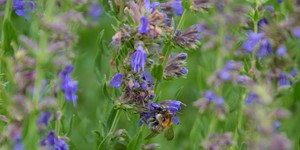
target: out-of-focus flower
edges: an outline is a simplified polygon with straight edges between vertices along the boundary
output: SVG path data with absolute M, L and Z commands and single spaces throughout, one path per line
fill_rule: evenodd
M 270 5 L 268 5 L 264 7 L 265 9 L 271 12 L 275 11 L 274 10 L 274 7 Z
M 256 54 L 260 60 L 261 59 L 264 57 L 268 55 L 271 55 L 272 53 L 272 46 L 269 40 L 267 39 L 263 39 L 261 43 L 261 45 Z
M 40 115 L 37 123 L 42 125 L 42 124 L 46 126 L 48 126 L 49 120 L 50 119 L 52 115 L 50 111 L 45 111 L 47 112 L 42 112 Z
M 186 57 L 187 59 L 187 53 L 180 53 L 178 54 L 174 57 L 168 60 L 168 61 L 165 68 L 164 72 L 164 76 L 168 78 L 177 77 L 179 77 L 187 74 L 188 72 L 188 71 L 185 67 L 186 62 L 185 61 Z
M 259 20 L 257 24 L 258 24 L 259 27 L 264 27 L 264 26 L 269 24 L 269 22 L 267 18 L 265 17 L 263 17 L 263 18 Z
M 290 73 L 292 77 L 296 77 L 298 74 L 298 70 L 299 69 L 295 68 L 290 72 L 292 73 Z
M 41 140 L 40 144 L 44 147 L 46 147 L 48 149 L 63 150 L 68 150 L 68 146 L 65 141 L 59 138 L 55 135 L 55 131 L 53 130 L 51 131 L 50 131 L 48 135 L 45 139 Z
M 24 150 L 24 148 L 21 138 L 21 134 L 19 134 L 15 136 L 14 139 L 15 144 L 13 150 Z
M 294 35 L 296 38 L 300 38 L 300 26 L 298 26 L 296 27 L 292 30 Z
M 98 20 L 99 20 L 100 17 L 102 13 L 102 9 L 100 5 L 101 4 L 95 3 L 93 3 L 90 8 L 89 10 L 89 14 L 93 19 Z
M 256 93 L 250 92 L 252 93 L 249 93 L 246 100 L 245 99 L 245 104 L 248 105 L 256 103 L 261 103 L 261 100 Z
M 248 76 L 244 75 L 242 75 L 238 76 L 238 78 L 236 80 L 236 82 L 240 84 L 250 85 L 255 82 L 253 80 L 253 79 Z
M 282 3 L 284 1 L 282 0 L 278 0 L 278 3 Z
M 266 34 L 262 33 L 255 33 L 251 31 L 250 31 L 247 39 L 243 44 L 242 46 L 247 52 L 252 53 L 255 47 L 261 40 L 264 36 Z
M 275 132 L 276 131 L 277 131 L 281 128 L 281 124 L 280 121 L 275 121 L 273 124 Z
M 147 55 L 142 45 L 139 45 L 137 50 L 132 54 L 132 61 L 131 65 L 135 73 L 141 72 L 140 71 L 141 68 L 143 72 L 144 70 L 144 69 L 147 59 Z
M 141 16 L 140 21 L 139 33 L 143 34 L 147 34 L 149 31 L 149 26 L 148 19 L 146 17 L 142 17 Z
M 285 45 L 281 45 L 277 50 L 277 53 L 275 53 L 279 56 L 285 56 L 287 52 L 286 53 L 286 49 Z
M 280 86 L 287 86 L 291 85 L 291 83 L 289 79 L 288 80 L 288 75 L 287 74 L 283 72 L 283 73 L 280 74 L 278 83 L 279 83 Z
M 35 8 L 35 4 L 34 1 L 24 0 L 13 0 L 13 8 L 15 9 L 15 13 L 19 16 L 23 16 L 27 19 L 29 19 L 29 13 L 33 12 Z
M 181 3 L 182 3 L 182 0 L 174 0 L 172 4 L 171 3 L 171 7 L 175 10 L 176 15 L 181 16 L 183 14 L 184 10 L 184 8 Z
M 74 102 L 73 103 L 75 107 L 76 105 L 76 101 L 78 97 L 77 97 L 76 93 L 78 90 L 77 81 L 74 81 L 71 76 L 71 72 L 73 71 L 74 67 L 71 65 L 69 65 L 65 67 L 65 69 L 60 72 L 61 87 L 65 95 L 66 100 Z
M 272 139 L 271 139 L 269 144 L 264 143 L 267 145 L 269 146 L 264 149 L 280 150 L 290 150 L 292 147 L 292 145 L 288 138 L 283 134 L 276 134 L 272 136 Z
M 153 150 L 160 147 L 160 145 L 156 143 L 154 143 L 152 144 L 142 145 L 143 150 Z
M 179 31 L 178 30 L 174 38 L 174 39 L 176 43 L 177 44 L 182 47 L 186 47 L 194 49 L 195 48 L 196 48 L 198 43 L 201 38 L 201 37 L 200 33 L 204 31 L 204 29 L 201 25 L 197 24 L 190 27 L 184 31 L 183 32 Z
M 206 140 L 202 143 L 202 145 L 205 149 L 212 150 L 219 150 L 226 149 L 234 144 L 233 140 L 232 139 L 232 134 L 231 132 L 227 132 L 223 134 L 213 134 Z
M 114 76 L 110 82 L 110 85 L 116 88 L 119 88 L 121 86 L 124 76 L 123 74 L 118 74 L 114 75 Z

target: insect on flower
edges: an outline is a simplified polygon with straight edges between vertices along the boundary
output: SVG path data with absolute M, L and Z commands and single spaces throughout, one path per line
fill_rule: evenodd
M 164 132 L 164 135 L 167 140 L 172 140 L 174 137 L 174 132 L 172 127 L 173 121 L 173 115 L 171 111 L 166 107 L 168 106 L 161 105 L 157 110 L 155 117 L 149 119 L 149 128 L 151 129 L 152 133 L 151 133 L 144 139 L 150 139 L 154 137 L 163 132 Z

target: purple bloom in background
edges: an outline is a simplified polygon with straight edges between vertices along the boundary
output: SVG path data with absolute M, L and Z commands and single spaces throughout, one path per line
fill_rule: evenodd
M 48 126 L 49 120 L 52 114 L 50 113 L 52 112 L 47 111 L 46 112 L 42 112 L 39 117 L 38 122 L 38 124 L 45 124 L 43 125 Z
M 15 9 L 15 13 L 19 16 L 23 16 L 27 19 L 29 19 L 29 13 L 33 12 L 33 11 L 35 8 L 35 3 L 33 1 L 23 0 L 13 0 L 13 8 Z
M 238 77 L 236 81 L 237 83 L 244 84 L 249 84 L 253 83 L 253 82 L 252 78 L 249 77 L 245 75 L 242 75 L 238 76 Z
M 149 31 L 149 26 L 148 28 L 149 23 L 148 25 L 148 19 L 146 17 L 142 17 L 141 16 L 140 21 L 139 33 L 144 34 L 148 33 Z
M 142 71 L 144 71 L 145 63 L 146 65 L 147 55 L 145 51 L 141 45 L 139 45 L 137 50 L 132 54 L 132 62 L 131 64 L 133 68 L 135 73 L 137 73 L 141 70 L 140 69 L 142 69 Z
M 217 106 L 223 106 L 225 102 L 223 98 L 219 96 L 215 99 L 217 100 L 215 101 Z
M 176 15 L 181 16 L 182 15 L 184 11 L 184 7 L 181 5 L 182 1 L 180 0 L 175 0 L 171 5 L 171 6 L 175 11 Z
M 255 33 L 251 31 L 250 31 L 247 39 L 243 44 L 242 46 L 244 50 L 245 49 L 247 52 L 251 53 L 254 49 L 255 47 L 260 41 L 264 36 L 266 34 L 262 33 Z
M 78 97 L 77 97 L 76 93 L 78 90 L 78 85 L 77 81 L 74 81 L 71 76 L 71 72 L 73 71 L 74 67 L 71 65 L 69 65 L 65 67 L 65 69 L 60 72 L 61 87 L 65 94 L 65 96 L 66 100 L 74 102 L 73 103 L 75 107 L 76 105 L 76 101 Z
M 122 74 L 116 74 L 112 79 L 110 82 L 111 86 L 116 87 L 114 88 L 119 88 L 121 86 L 123 78 L 124 78 L 124 75 Z
M 226 69 L 222 69 L 219 74 L 219 76 L 222 81 L 226 81 L 230 80 L 231 76 L 231 75 L 230 71 Z
M 166 13 L 163 12 L 162 15 L 163 13 L 165 24 L 166 22 L 166 25 L 170 27 L 172 23 L 172 20 L 168 17 Z
M 275 11 L 274 10 L 274 7 L 270 5 L 266 5 L 268 6 L 265 6 L 265 9 L 271 12 Z
M 256 103 L 259 103 L 260 101 L 259 96 L 258 98 L 257 94 L 251 92 L 250 94 L 249 92 L 247 99 L 245 100 L 245 104 L 248 105 Z
M 21 139 L 21 135 L 19 134 L 15 136 L 14 139 L 15 144 L 13 150 L 24 150 L 24 147 Z
M 281 45 L 278 49 L 277 51 L 277 55 L 280 56 L 285 56 L 286 54 L 286 49 L 285 45 Z
M 264 39 L 261 44 L 260 48 L 258 50 L 256 55 L 260 58 L 258 59 L 261 59 L 266 56 L 269 55 L 273 54 L 272 53 L 272 46 L 269 40 L 268 39 Z
M 289 86 L 291 83 L 288 78 L 287 74 L 285 73 L 281 73 L 279 77 L 279 85 L 282 86 Z
M 262 27 L 269 24 L 269 22 L 267 18 L 265 17 L 263 17 L 263 18 L 259 20 L 257 24 L 258 24 L 259 27 Z
M 298 26 L 294 28 L 293 31 L 294 35 L 296 38 L 300 38 L 300 27 Z
M 89 15 L 93 17 L 93 19 L 98 20 L 102 13 L 102 9 L 100 5 L 101 4 L 95 3 L 93 3 L 90 8 L 89 11 Z
M 65 141 L 59 138 L 55 135 L 55 131 L 53 130 L 51 131 L 50 131 L 48 135 L 45 139 L 41 140 L 40 144 L 43 146 L 44 146 L 49 149 L 62 150 L 68 150 L 68 147 Z
M 208 101 L 213 101 L 215 98 L 216 97 L 214 91 L 210 90 L 208 91 L 207 91 L 204 93 L 204 97 L 208 99 Z
M 150 73 L 146 70 L 147 71 L 144 71 L 142 76 L 144 80 L 150 83 L 154 83 L 153 77 L 152 77 Z
M 144 90 L 147 90 L 148 88 L 148 86 L 146 82 L 142 82 L 141 84 L 141 88 Z
M 282 3 L 284 1 L 282 0 L 278 0 L 278 3 Z
M 188 69 L 186 68 L 184 68 L 179 71 L 183 74 L 187 74 L 188 73 Z
M 144 0 L 144 5 L 145 9 L 151 10 L 151 12 L 154 12 L 156 7 L 160 5 L 160 2 L 154 2 L 151 4 L 150 5 L 150 0 Z
M 291 73 L 290 73 L 292 77 L 296 77 L 298 74 L 298 69 L 296 68 L 294 68 Z
M 277 131 L 281 128 L 281 124 L 280 121 L 275 121 L 273 124 L 275 131 Z
M 140 86 L 141 85 L 137 82 L 134 82 L 134 88 L 139 88 Z

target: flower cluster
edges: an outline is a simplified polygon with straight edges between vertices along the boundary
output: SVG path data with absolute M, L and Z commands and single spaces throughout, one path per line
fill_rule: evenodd
M 61 88 L 65 94 L 65 96 L 66 100 L 74 102 L 73 103 L 75 107 L 76 105 L 76 101 L 78 97 L 77 97 L 76 93 L 78 90 L 77 81 L 74 81 L 71 76 L 71 73 L 73 70 L 74 69 L 73 66 L 69 65 L 70 66 L 66 66 L 65 69 L 60 72 Z
M 61 138 L 57 137 L 57 134 L 56 136 L 55 131 L 51 130 L 53 131 L 50 131 L 46 138 L 42 140 L 41 141 L 41 145 L 46 148 L 48 149 L 63 150 L 68 150 L 68 146 L 65 141 Z

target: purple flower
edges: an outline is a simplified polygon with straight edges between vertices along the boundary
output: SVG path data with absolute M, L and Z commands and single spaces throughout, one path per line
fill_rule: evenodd
M 269 22 L 267 18 L 265 17 L 263 17 L 263 18 L 259 20 L 257 24 L 258 24 L 259 27 L 262 27 L 269 24 Z
M 221 97 L 219 96 L 217 97 L 215 102 L 217 106 L 223 106 L 225 103 L 224 99 Z
M 146 70 L 147 71 L 144 71 L 142 76 L 144 80 L 150 83 L 154 83 L 153 77 L 152 77 L 150 73 Z
M 274 7 L 270 5 L 266 5 L 268 6 L 265 6 L 265 9 L 271 12 L 275 11 L 274 10 Z
M 300 26 L 298 26 L 294 28 L 293 31 L 294 35 L 296 38 L 300 38 Z
M 146 82 L 142 82 L 141 84 L 141 88 L 144 90 L 147 90 L 148 88 L 148 86 Z
M 150 0 L 144 0 L 144 5 L 145 9 L 150 10 L 152 11 L 150 12 L 154 12 L 156 7 L 160 5 L 160 3 L 158 2 L 154 2 L 151 4 L 150 5 Z
M 219 76 L 222 81 L 226 81 L 230 80 L 231 76 L 231 75 L 230 71 L 226 69 L 222 69 L 219 74 Z
M 286 49 L 285 45 L 281 45 L 278 49 L 277 51 L 277 55 L 280 56 L 285 56 L 286 54 Z
M 238 76 L 238 77 L 236 81 L 237 83 L 244 84 L 253 83 L 253 82 L 252 78 L 249 77 L 245 75 L 242 75 Z
M 281 124 L 280 121 L 275 121 L 273 124 L 275 131 L 277 131 L 281 128 Z
M 256 55 L 260 58 L 258 59 L 261 59 L 266 56 L 269 55 L 273 54 L 272 53 L 272 46 L 269 40 L 268 39 L 264 39 L 264 41 L 263 39 L 260 47 L 258 50 Z
M 236 70 L 240 69 L 243 65 L 242 63 L 231 60 L 229 61 L 227 61 L 225 65 L 225 69 L 230 70 Z
M 204 97 L 208 99 L 208 101 L 213 101 L 215 98 L 216 97 L 214 91 L 210 90 L 208 91 L 207 91 L 204 93 Z
M 19 16 L 23 16 L 27 19 L 29 19 L 29 13 L 33 12 L 33 11 L 35 8 L 35 3 L 33 1 L 23 0 L 13 0 L 13 8 L 15 9 L 15 13 Z
M 187 74 L 188 73 L 188 69 L 187 68 L 183 68 L 179 71 L 183 74 Z
M 279 81 L 278 81 L 280 86 L 287 86 L 291 85 L 291 82 L 290 82 L 286 73 L 281 73 L 279 77 Z
M 148 19 L 146 17 L 142 17 L 141 16 L 140 21 L 139 33 L 143 34 L 147 34 L 149 31 L 149 26 L 148 28 L 149 23 L 148 25 Z
M 257 95 L 257 94 L 251 92 L 250 94 L 249 92 L 247 99 L 245 100 L 245 104 L 248 105 L 256 103 L 259 103 L 261 101 Z
M 65 69 L 60 72 L 61 87 L 65 95 L 66 100 L 71 101 L 72 101 L 74 105 L 76 105 L 76 101 L 78 97 L 77 97 L 76 93 L 78 90 L 77 81 L 74 81 L 71 76 L 71 73 L 73 70 L 74 69 L 72 65 L 69 65 L 65 67 Z
M 102 9 L 100 5 L 97 3 L 93 3 L 90 8 L 89 11 L 89 15 L 93 17 L 93 19 L 98 20 L 102 13 Z
M 47 111 L 46 112 L 42 112 L 39 117 L 38 122 L 38 124 L 45 124 L 43 125 L 48 126 L 49 120 L 52 114 L 50 113 L 52 112 Z
M 121 74 L 116 74 L 112 79 L 110 82 L 110 85 L 116 88 L 119 88 L 121 86 L 123 78 L 124 78 L 124 75 L 120 73 Z
M 296 68 L 294 68 L 291 73 L 290 73 L 292 77 L 296 77 L 298 74 L 298 69 Z
M 141 85 L 137 82 L 134 82 L 134 88 L 139 88 L 140 86 Z
M 183 0 L 175 0 L 171 5 L 171 6 L 175 11 L 176 15 L 181 16 L 182 15 L 184 11 L 184 7 L 181 5 L 182 1 Z
M 15 136 L 14 139 L 15 144 L 13 150 L 24 150 L 24 147 L 21 139 L 21 135 L 19 134 Z
M 53 130 L 51 131 L 50 131 L 47 137 L 40 142 L 42 146 L 44 146 L 48 149 L 63 150 L 68 150 L 68 147 L 65 141 L 59 138 L 55 135 L 55 131 Z
M 282 0 L 278 0 L 278 3 L 282 3 L 284 1 Z
M 133 68 L 135 73 L 137 73 L 141 70 L 140 69 L 142 69 L 142 71 L 144 71 L 145 63 L 146 65 L 147 55 L 145 51 L 141 45 L 139 45 L 137 50 L 132 54 L 132 62 L 131 64 Z
M 255 33 L 251 31 L 250 31 L 247 39 L 243 44 L 242 46 L 247 52 L 252 53 L 252 52 L 257 44 L 259 43 L 262 38 L 263 38 L 265 34 L 263 33 Z

